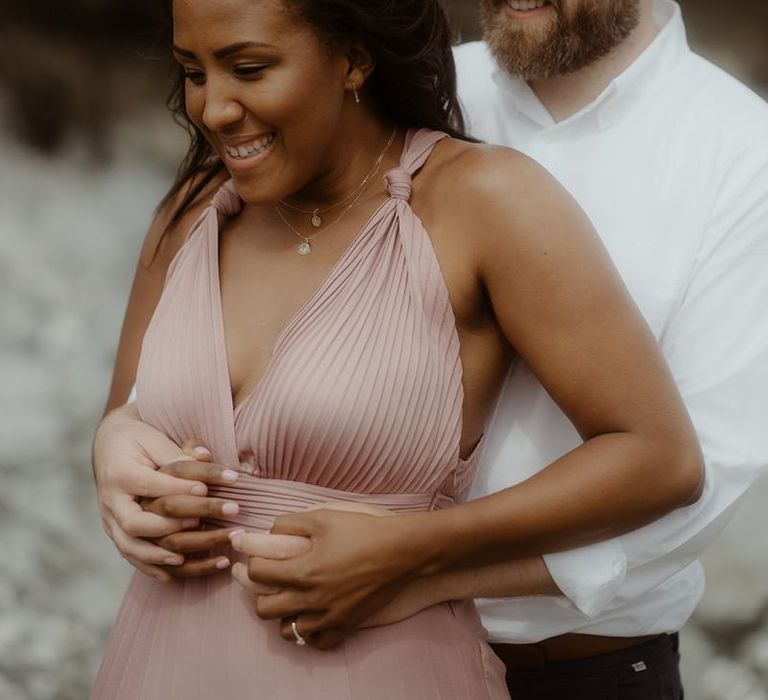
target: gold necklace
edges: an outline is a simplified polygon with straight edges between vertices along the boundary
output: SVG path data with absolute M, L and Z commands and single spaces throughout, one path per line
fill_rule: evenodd
M 303 241 L 297 245 L 296 250 L 298 254 L 304 256 L 309 254 L 312 250 L 311 241 L 318 236 L 339 222 L 344 215 L 357 203 L 364 193 L 364 191 L 360 191 L 357 196 L 342 212 L 335 220 L 328 225 L 324 231 L 319 231 L 311 236 L 306 236 L 296 229 L 288 220 L 278 205 L 274 205 L 276 210 L 282 220 L 291 231 Z
M 303 256 L 308 254 L 312 251 L 311 241 L 325 231 L 339 222 L 351 208 L 355 206 L 365 192 L 365 187 L 372 177 L 376 175 L 387 153 L 393 142 L 397 132 L 395 127 L 387 143 L 377 159 L 372 170 L 367 174 L 353 192 L 342 200 L 325 209 L 317 208 L 311 211 L 303 210 L 284 201 L 279 201 L 274 207 L 282 220 L 290 230 L 303 241 L 297 245 L 297 253 Z M 311 215 L 310 222 L 314 229 L 324 225 L 320 214 L 331 210 L 352 199 L 351 202 L 334 221 L 329 224 L 324 231 L 319 231 L 311 236 L 306 236 L 299 231 L 290 223 L 280 207 L 283 206 L 302 213 Z
M 333 210 L 345 203 L 355 196 L 367 183 L 374 173 L 369 173 L 352 193 L 338 202 L 324 209 L 316 208 L 312 210 L 305 210 L 295 206 L 283 200 L 279 202 L 280 205 L 297 212 L 310 216 L 310 224 L 315 228 L 320 228 L 323 224 L 323 219 L 321 215 Z

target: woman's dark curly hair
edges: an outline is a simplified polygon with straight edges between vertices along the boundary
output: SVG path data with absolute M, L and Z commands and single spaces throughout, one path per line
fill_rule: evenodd
M 440 0 L 284 0 L 288 9 L 296 11 L 304 21 L 316 28 L 321 38 L 332 47 L 350 39 L 358 40 L 369 50 L 375 62 L 375 68 L 366 84 L 366 91 L 383 117 L 402 127 L 428 128 L 443 131 L 457 138 L 468 139 L 456 91 L 456 75 L 452 52 L 452 33 Z M 185 111 L 184 72 L 179 68 L 167 103 L 176 120 L 187 129 L 191 138 L 190 147 L 179 169 L 174 184 L 159 206 L 167 205 L 194 177 L 195 185 L 191 187 L 173 213 L 169 226 L 178 220 L 207 185 L 224 170 L 224 166 L 204 136 L 191 121 Z M 166 5 L 166 23 L 169 28 L 171 15 L 169 1 Z

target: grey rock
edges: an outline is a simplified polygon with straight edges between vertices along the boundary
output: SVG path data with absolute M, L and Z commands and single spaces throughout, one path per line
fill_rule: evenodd
M 141 131 L 126 128 L 117 159 L 109 167 L 97 168 L 76 146 L 56 159 L 42 158 L 0 138 L 0 390 L 0 476 L 3 480 L 0 503 L 0 697 L 5 700 L 82 700 L 87 697 L 115 611 L 131 571 L 102 532 L 90 467 L 90 439 L 105 400 L 122 315 L 136 258 L 153 209 L 172 177 L 167 150 L 151 159 L 148 148 L 132 148 Z M 167 129 L 169 143 L 178 143 L 171 121 L 147 116 L 147 129 Z
M 763 550 L 756 546 L 756 533 L 765 532 L 766 524 L 765 505 L 768 501 L 768 475 L 756 483 L 743 499 L 731 522 L 721 537 L 702 557 L 707 575 L 707 588 L 695 615 L 697 624 L 724 637 L 730 646 L 735 647 L 746 637 L 762 627 L 765 623 L 768 611 L 768 559 Z

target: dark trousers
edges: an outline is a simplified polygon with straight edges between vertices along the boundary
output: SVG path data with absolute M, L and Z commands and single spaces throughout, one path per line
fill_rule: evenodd
M 526 670 L 507 670 L 507 682 L 512 700 L 682 700 L 684 696 L 679 670 L 678 634 L 661 636 L 625 650 L 579 660 L 549 663 L 541 668 Z

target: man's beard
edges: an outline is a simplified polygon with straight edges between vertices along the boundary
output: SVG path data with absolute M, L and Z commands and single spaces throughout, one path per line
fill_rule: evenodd
M 639 20 L 639 0 L 581 0 L 571 16 L 567 16 L 561 0 L 551 0 L 556 19 L 543 28 L 528 28 L 514 25 L 504 15 L 502 8 L 507 0 L 481 0 L 484 36 L 492 53 L 502 68 L 512 74 L 527 80 L 545 78 L 574 72 L 605 56 L 634 30 Z

